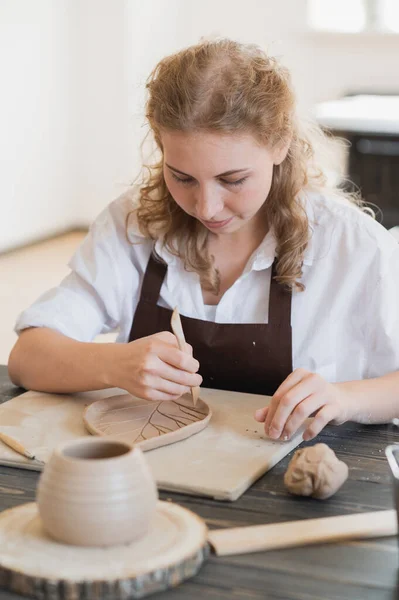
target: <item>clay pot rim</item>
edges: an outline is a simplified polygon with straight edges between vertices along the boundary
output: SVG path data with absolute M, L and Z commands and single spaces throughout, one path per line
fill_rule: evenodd
M 54 453 L 57 457 L 70 464 L 102 464 L 119 461 L 131 454 L 138 454 L 142 453 L 141 449 L 137 446 L 132 445 L 125 441 L 121 441 L 110 437 L 105 438 L 103 437 L 84 436 L 82 437 L 67 441 L 60 444 L 54 449 Z M 126 452 L 121 453 L 114 456 L 94 457 L 87 458 L 78 456 L 68 456 L 65 452 L 66 449 L 71 449 L 79 446 L 90 445 L 108 446 L 117 445 L 126 448 Z

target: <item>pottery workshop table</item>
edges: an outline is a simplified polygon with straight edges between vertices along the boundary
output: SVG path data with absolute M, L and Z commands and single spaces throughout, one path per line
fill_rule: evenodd
M 205 564 L 197 576 L 180 586 L 157 596 L 166 600 L 179 599 L 200 600 L 255 599 L 284 600 L 392 600 L 399 597 L 397 539 L 385 539 L 314 546 L 219 558 L 213 556 Z M 399 433 L 389 426 L 361 426 L 354 423 L 338 427 L 329 427 L 317 440 L 327 443 L 349 467 L 349 478 L 338 494 L 326 502 L 290 496 L 283 487 L 283 474 L 292 455 L 288 456 L 264 476 L 237 501 L 230 503 L 192 497 L 180 494 L 160 493 L 161 499 L 170 499 L 192 510 L 205 519 L 210 528 L 262 524 L 307 518 L 312 518 L 392 508 L 390 473 L 383 449 L 390 443 L 399 441 Z M 36 472 L 12 468 L 0 467 L 0 511 L 34 500 L 38 476 Z M 6 367 L 0 366 L 0 403 L 20 394 L 23 390 L 13 387 L 8 378 Z M 0 600 L 16 600 L 19 596 L 0 590 Z

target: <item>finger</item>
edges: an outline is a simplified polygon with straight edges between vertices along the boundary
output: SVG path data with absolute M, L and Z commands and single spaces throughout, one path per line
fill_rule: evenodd
M 163 401 L 161 402 L 169 401 L 173 401 L 177 400 L 182 396 L 178 395 L 173 395 L 162 392 L 158 390 L 152 390 L 151 397 L 146 398 L 146 399 L 156 401 Z
M 176 337 L 173 333 L 166 331 L 158 333 L 159 334 L 155 334 L 155 335 L 159 340 L 172 345 L 179 348 L 179 345 Z M 186 342 L 184 342 L 184 349 L 183 351 L 191 356 L 193 356 L 193 347 L 189 344 Z
M 281 435 L 281 439 L 288 440 L 299 429 L 310 416 L 321 408 L 325 403 L 325 399 L 322 394 L 316 393 L 309 396 L 297 405 L 287 420 L 286 424 Z
M 185 344 L 185 352 L 189 354 L 191 356 L 193 356 L 193 348 L 190 344 L 186 343 Z
M 269 435 L 272 439 L 276 439 L 280 437 L 283 430 L 289 417 L 297 405 L 304 400 L 317 391 L 319 387 L 319 382 L 318 377 L 312 373 L 308 373 L 299 383 L 292 388 L 280 399 L 279 403 L 269 427 Z
M 157 390 L 170 396 L 173 396 L 178 398 L 185 394 L 190 392 L 190 387 L 179 384 L 168 380 L 161 377 L 156 377 L 158 378 L 154 378 L 153 384 L 153 388 Z
M 273 397 L 281 398 L 291 389 L 299 383 L 304 379 L 312 373 L 306 370 L 301 368 L 297 368 L 285 379 L 276 391 Z
M 181 396 L 174 394 L 169 394 L 153 388 L 147 386 L 142 388 L 138 391 L 136 387 L 134 390 L 126 390 L 136 397 L 144 399 L 148 401 L 169 401 L 176 400 Z
M 336 405 L 330 404 L 326 405 L 318 411 L 311 424 L 304 433 L 303 438 L 306 441 L 310 440 L 317 436 L 320 432 L 329 422 L 333 420 L 337 417 L 338 409 Z
M 168 364 L 180 370 L 185 371 L 191 373 L 196 373 L 199 368 L 199 362 L 189 354 L 178 349 L 179 348 L 174 348 L 167 344 L 161 344 L 158 351 L 158 356 L 163 362 Z
M 163 379 L 171 382 L 177 384 L 184 386 L 188 388 L 199 386 L 202 384 L 202 376 L 197 373 L 190 372 L 177 368 L 176 368 L 165 362 L 164 362 L 159 358 L 159 363 L 156 369 L 156 374 Z
M 268 436 L 271 424 L 274 419 L 275 414 L 282 398 L 293 388 L 301 382 L 304 378 L 308 376 L 309 372 L 303 369 L 296 369 L 286 378 L 276 391 L 271 400 L 267 417 L 265 423 L 265 432 Z
M 161 341 L 173 346 L 178 347 L 178 342 L 176 337 L 172 332 L 168 331 L 163 331 L 152 335 L 148 337 L 153 337 Z
M 254 416 L 256 421 L 260 422 L 264 422 L 266 418 L 269 408 L 267 405 L 266 407 L 256 410 L 255 414 Z

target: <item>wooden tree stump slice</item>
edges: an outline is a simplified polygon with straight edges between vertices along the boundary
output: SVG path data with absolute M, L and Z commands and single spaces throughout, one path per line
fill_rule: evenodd
M 176 585 L 197 573 L 208 553 L 206 524 L 193 513 L 175 504 L 159 501 L 157 511 L 149 531 L 143 539 L 127 545 L 99 548 L 71 546 L 59 543 L 49 537 L 43 530 L 36 503 L 31 503 L 7 510 L 0 514 L 0 586 L 15 592 L 43 600 L 124 600 L 140 598 Z
M 85 410 L 83 417 L 84 423 L 89 432 L 96 435 L 107 436 L 139 446 L 143 451 L 149 450 L 183 440 L 203 430 L 207 425 L 212 415 L 211 409 L 203 400 L 198 399 L 195 408 L 191 397 L 188 393 L 175 401 L 154 402 L 138 399 L 129 394 L 125 394 L 96 401 L 89 405 Z

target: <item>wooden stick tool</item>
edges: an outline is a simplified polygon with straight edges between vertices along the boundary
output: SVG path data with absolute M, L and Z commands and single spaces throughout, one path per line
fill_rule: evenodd
M 171 320 L 171 327 L 173 332 L 177 339 L 180 351 L 186 352 L 185 347 L 185 343 L 186 343 L 181 321 L 179 312 L 176 306 L 173 312 Z M 197 386 L 191 388 L 191 393 L 193 401 L 194 406 L 195 406 L 199 397 L 200 392 L 200 388 Z
M 19 442 L 15 439 L 11 437 L 4 433 L 0 432 L 0 440 L 13 450 L 31 460 L 34 460 L 39 463 L 44 464 L 44 462 L 38 459 L 27 449 Z

